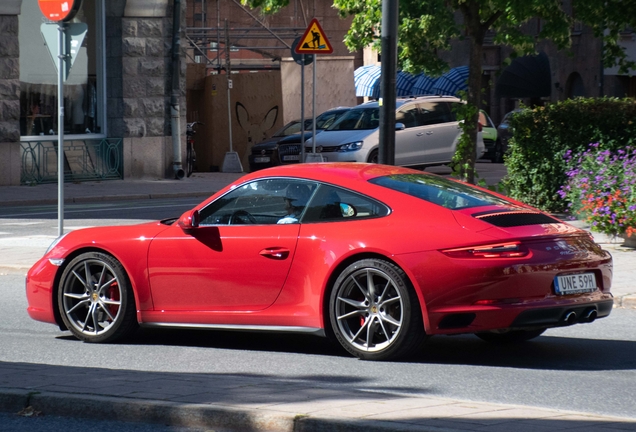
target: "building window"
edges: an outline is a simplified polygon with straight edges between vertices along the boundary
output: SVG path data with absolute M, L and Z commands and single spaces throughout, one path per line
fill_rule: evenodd
M 57 33 L 57 24 L 48 22 L 41 13 L 37 1 L 23 2 L 19 22 L 20 68 L 21 95 L 20 100 L 20 132 L 23 138 L 34 136 L 51 135 L 58 136 L 58 75 L 57 68 L 41 33 L 41 25 L 51 26 Z M 88 29 L 76 57 L 69 75 L 64 84 L 64 133 L 71 135 L 98 134 L 103 136 L 105 132 L 104 93 L 104 67 L 103 0 L 84 0 L 80 10 L 71 23 L 86 23 Z

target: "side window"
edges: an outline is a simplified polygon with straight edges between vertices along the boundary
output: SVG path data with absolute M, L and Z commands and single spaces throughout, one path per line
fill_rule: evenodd
M 421 125 L 434 125 L 453 121 L 450 110 L 446 102 L 420 102 L 421 118 Z
M 302 219 L 302 223 L 322 222 L 352 220 L 358 220 L 362 218 L 379 217 L 389 215 L 389 209 L 383 204 L 375 200 L 351 191 L 330 185 L 321 184 L 314 195 L 308 208 Z
M 231 191 L 210 204 L 200 211 L 200 225 L 234 225 L 259 224 L 298 223 L 307 205 L 316 189 L 316 183 L 293 179 L 274 178 L 255 181 L 241 186 Z
M 407 106 L 400 109 L 396 114 L 396 123 L 403 123 L 405 126 L 405 128 L 409 128 L 419 126 L 419 123 L 418 119 L 419 115 L 419 111 L 417 105 L 412 104 Z

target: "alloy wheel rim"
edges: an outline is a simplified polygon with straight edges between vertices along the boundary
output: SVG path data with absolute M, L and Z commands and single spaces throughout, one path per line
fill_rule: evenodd
M 335 304 L 335 312 L 338 327 L 341 333 L 353 347 L 359 350 L 369 352 L 377 352 L 385 349 L 393 343 L 400 333 L 403 323 L 403 300 L 392 279 L 385 273 L 377 269 L 365 268 L 352 273 L 340 286 Z
M 71 270 L 68 279 L 64 284 L 63 291 L 63 303 L 64 313 L 71 324 L 76 330 L 84 334 L 94 336 L 104 333 L 116 322 L 121 312 L 122 289 L 121 284 L 112 267 L 100 260 L 86 260 L 76 264 Z

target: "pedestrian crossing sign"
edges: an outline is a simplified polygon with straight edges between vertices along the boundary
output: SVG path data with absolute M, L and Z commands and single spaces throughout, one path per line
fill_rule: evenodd
M 299 54 L 329 54 L 333 52 L 333 48 L 329 42 L 317 19 L 313 18 L 304 33 L 294 51 Z

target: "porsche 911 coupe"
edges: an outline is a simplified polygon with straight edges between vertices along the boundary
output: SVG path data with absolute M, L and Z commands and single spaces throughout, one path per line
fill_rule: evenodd
M 179 217 L 140 225 L 89 228 L 72 231 L 57 239 L 27 274 L 28 312 L 33 319 L 54 324 L 86 342 L 111 342 L 129 335 L 139 326 L 305 333 L 333 337 L 352 355 L 373 361 L 404 357 L 418 350 L 429 335 L 472 333 L 489 342 L 520 342 L 540 336 L 547 328 L 587 323 L 609 315 L 614 302 L 611 294 L 612 258 L 587 233 L 525 204 L 487 190 L 433 174 L 400 167 L 357 163 L 285 165 L 246 175 Z

